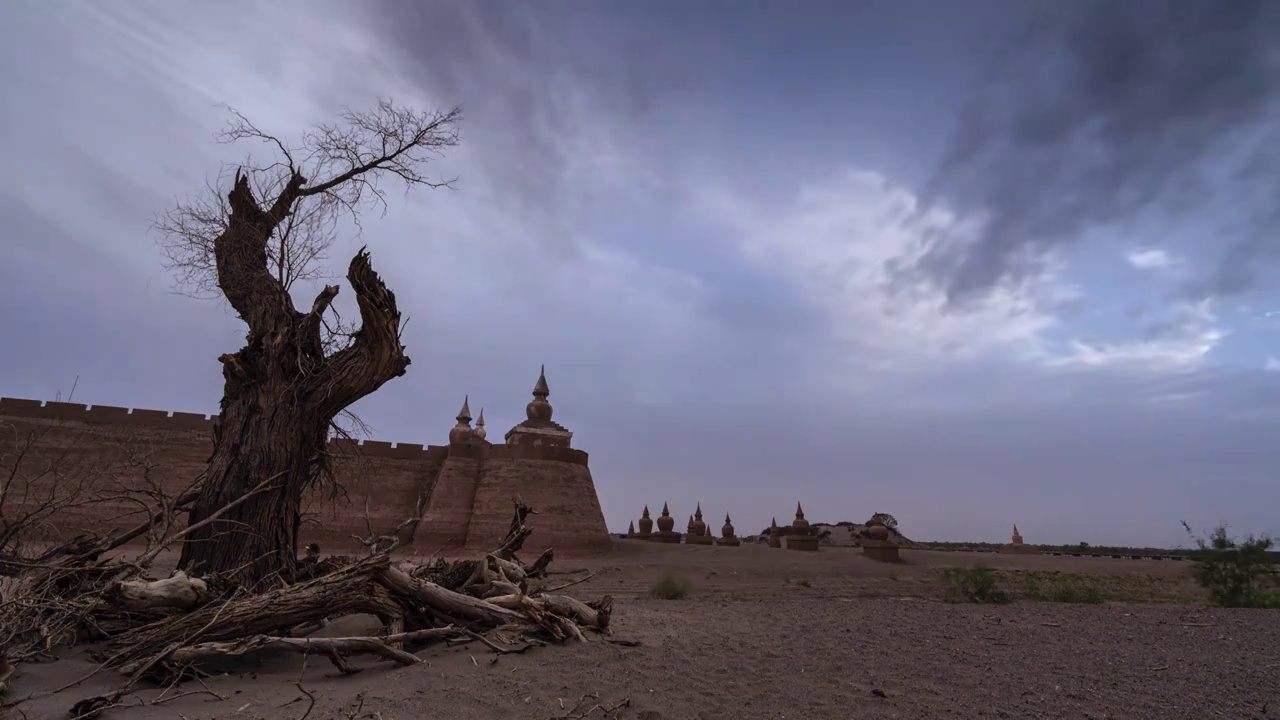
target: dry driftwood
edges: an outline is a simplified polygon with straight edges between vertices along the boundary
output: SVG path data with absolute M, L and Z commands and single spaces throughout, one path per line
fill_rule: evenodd
M 176 649 L 169 656 L 170 662 L 188 665 L 212 659 L 238 657 L 250 652 L 265 650 L 281 650 L 307 654 L 322 654 L 330 657 L 364 653 L 378 655 L 404 666 L 422 662 L 420 658 L 396 647 L 403 644 L 459 635 L 459 631 L 451 626 L 380 636 L 365 636 L 330 638 L 298 638 L 255 635 L 232 641 L 199 643 Z M 339 670 L 348 671 L 340 663 Z
M 394 594 L 412 600 L 452 617 L 497 626 L 505 624 L 520 624 L 525 620 L 520 614 L 478 599 L 446 589 L 432 582 L 415 578 L 398 568 L 388 566 L 382 575 L 380 580 Z
M 390 647 L 392 652 L 401 652 L 399 645 L 432 635 L 412 635 L 423 630 L 439 630 L 439 626 L 459 625 L 455 634 L 501 628 L 512 629 L 553 640 L 585 639 L 580 627 L 607 632 L 611 598 L 592 605 L 561 595 L 528 596 L 528 577 L 544 571 L 552 553 L 543 552 L 533 569 L 522 564 L 516 554 L 530 534 L 522 520 L 533 511 L 517 499 L 512 525 L 499 550 L 478 560 L 452 564 L 439 562 L 425 568 L 407 562 L 391 563 L 388 548 L 317 578 L 262 593 L 209 602 L 185 613 L 133 629 L 114 639 L 111 647 L 119 649 L 105 663 L 131 674 L 147 666 L 162 671 L 185 665 L 189 659 L 234 654 L 250 649 L 273 649 L 304 646 L 308 639 L 292 637 L 294 627 L 317 628 L 333 617 L 362 612 L 376 614 L 391 632 L 384 640 L 351 640 L 350 648 Z M 181 579 L 128 586 L 134 590 L 182 585 Z M 433 576 L 448 578 L 455 587 L 447 587 L 428 578 Z M 342 647 L 333 647 L 338 656 L 348 651 Z M 501 604 L 486 598 L 503 598 Z M 199 644 L 201 651 L 189 650 Z
M 108 590 L 108 602 L 125 611 L 142 612 L 158 609 L 171 609 L 190 610 L 210 600 L 210 593 L 207 583 L 199 578 L 191 578 L 181 571 L 177 571 L 171 578 L 153 581 L 141 580 L 116 581 Z
M 421 662 L 408 646 L 454 639 L 481 643 L 497 654 L 523 652 L 545 641 L 587 640 L 584 629 L 607 634 L 612 606 L 609 596 L 589 604 L 564 595 L 529 592 L 529 579 L 545 575 L 553 554 L 549 549 L 527 566 L 516 555 L 532 532 L 522 522 L 533 511 L 517 499 L 512 526 L 499 549 L 476 560 L 450 562 L 439 560 L 427 565 L 390 561 L 391 545 L 363 558 L 312 558 L 310 576 L 262 593 L 228 586 L 218 578 L 196 578 L 180 572 L 161 580 L 119 576 L 126 563 L 91 560 L 81 566 L 70 560 L 84 549 L 98 550 L 103 544 L 88 541 L 57 556 L 59 573 L 0 578 L 0 602 L 16 593 L 25 598 L 40 596 L 59 578 L 76 577 L 87 594 L 64 601 L 57 611 L 81 624 L 92 615 L 99 633 L 110 637 L 104 651 L 98 654 L 104 668 L 114 668 L 130 678 L 116 691 L 78 703 L 76 713 L 96 713 L 117 703 L 142 678 L 176 679 L 199 672 L 200 663 L 262 651 L 326 655 L 343 673 L 357 672 L 345 662 L 348 655 L 373 654 L 404 665 Z M 380 635 L 332 638 L 303 637 L 340 616 L 369 612 L 382 620 L 387 631 Z M 0 689 L 12 672 L 0 644 Z M 500 643 L 485 637 L 492 630 Z
M 196 642 L 228 641 L 259 634 L 272 635 L 305 623 L 348 614 L 370 613 L 386 619 L 399 614 L 400 610 L 385 593 L 375 592 L 375 580 L 389 564 L 389 558 L 384 554 L 368 558 L 311 581 L 283 587 L 257 595 L 237 596 L 222 602 L 208 604 L 186 614 L 157 621 L 130 631 L 113 641 L 112 646 L 120 648 L 106 663 L 131 674 L 142 663 L 165 657 L 179 647 Z

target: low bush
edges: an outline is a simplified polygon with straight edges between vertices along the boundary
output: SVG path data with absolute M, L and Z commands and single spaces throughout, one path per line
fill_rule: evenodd
M 692 590 L 692 584 L 686 577 L 668 571 L 661 576 L 650 589 L 650 595 L 655 598 L 667 600 L 681 599 L 689 595 Z
M 979 566 L 970 568 L 948 568 L 943 571 L 943 579 L 947 586 L 947 599 L 956 602 L 967 602 L 987 604 L 1001 604 L 1009 602 L 1009 595 L 998 587 L 997 577 L 993 568 Z
M 1209 593 L 1214 603 L 1226 607 L 1280 608 L 1280 589 L 1277 582 L 1277 568 L 1270 551 L 1274 543 L 1269 537 L 1249 537 L 1239 543 L 1227 533 L 1227 529 L 1221 526 L 1214 530 L 1207 540 L 1197 536 L 1184 521 L 1183 526 L 1196 542 L 1198 549 L 1194 554 L 1196 579 Z

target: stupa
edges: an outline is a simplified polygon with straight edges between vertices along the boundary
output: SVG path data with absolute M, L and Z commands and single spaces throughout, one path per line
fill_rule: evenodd
M 650 515 L 649 509 L 646 504 L 643 509 L 642 516 L 639 521 L 638 526 L 638 531 L 636 535 L 638 539 L 648 540 L 652 539 L 653 521 Z
M 768 546 L 771 548 L 781 548 L 781 532 L 776 522 L 776 517 L 772 518 L 768 536 Z
M 703 519 L 700 503 L 696 507 L 695 514 L 691 517 L 687 535 L 685 540 L 686 544 L 713 545 L 714 543 L 708 531 L 707 526 Z
M 726 514 L 725 522 L 721 530 L 721 537 L 716 544 L 722 546 L 736 547 L 740 545 L 740 540 L 735 535 L 735 530 L 730 519 L 729 514 Z
M 898 545 L 890 537 L 890 531 L 877 514 L 867 522 L 862 534 L 861 543 L 863 555 L 871 559 L 883 562 L 901 562 Z
M 795 517 L 789 533 L 782 537 L 782 547 L 786 549 L 805 551 L 819 551 L 819 542 L 810 525 L 804 517 L 802 506 L 798 503 Z
M 1023 538 L 1015 524 L 1013 528 L 1011 543 L 1000 548 L 1000 553 L 1021 554 L 1039 554 L 1041 551 L 1037 546 L 1024 544 Z
M 674 531 L 674 518 L 670 515 L 668 507 L 665 502 L 661 514 L 657 521 L 658 531 L 653 538 L 660 543 L 680 544 L 682 538 L 681 534 Z
M 527 445 L 541 445 L 568 448 L 574 434 L 553 421 L 553 409 L 548 400 L 549 388 L 545 375 L 545 367 L 543 365 L 533 391 L 534 398 L 526 407 L 526 420 L 511 428 L 505 435 L 506 444 L 510 446 Z

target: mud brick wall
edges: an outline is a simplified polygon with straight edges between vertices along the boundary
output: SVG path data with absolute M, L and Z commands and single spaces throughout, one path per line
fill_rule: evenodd
M 151 476 L 168 493 L 178 493 L 204 470 L 212 449 L 212 432 L 217 416 L 53 402 L 0 398 L 0 465 L 9 466 L 15 452 L 33 432 L 41 435 L 33 457 L 24 458 L 22 467 L 33 482 L 20 497 L 6 499 L 6 512 L 38 504 L 55 492 L 64 494 L 78 486 L 87 491 L 109 492 L 114 483 L 136 488 L 143 480 L 142 460 L 151 465 Z M 323 486 L 305 498 L 301 542 L 315 542 L 338 553 L 351 550 L 351 535 L 366 536 L 365 500 L 375 532 L 387 533 L 413 513 L 418 496 L 443 461 L 446 449 L 403 443 L 334 441 L 329 449 L 334 459 L 334 474 L 346 492 L 335 497 Z M 46 530 L 49 538 L 67 537 L 87 528 L 104 532 L 133 526 L 144 518 L 137 505 L 108 501 L 61 513 Z
M 577 449 L 528 445 L 511 446 L 481 442 L 444 446 L 366 441 L 333 440 L 328 447 L 340 493 L 330 484 L 321 484 L 304 498 L 301 543 L 319 542 L 323 552 L 348 553 L 360 549 L 353 537 L 387 533 L 415 514 L 420 500 L 426 504 L 415 545 L 422 552 L 494 549 L 508 529 L 516 496 L 538 510 L 528 521 L 534 530 L 529 548 L 553 546 L 560 553 L 591 553 L 609 550 L 610 542 L 585 452 Z M 22 465 L 35 480 L 21 497 L 5 499 L 4 513 L 34 505 L 79 483 L 85 491 L 107 492 L 112 486 L 139 487 L 147 464 L 151 478 L 170 494 L 177 494 L 205 469 L 212 447 L 212 433 L 218 416 L 6 398 L 0 398 L 0 466 L 13 463 L 15 452 L 32 433 L 42 434 L 31 456 Z M 100 532 L 131 527 L 143 519 L 141 508 L 123 501 L 107 501 L 69 510 L 52 519 L 44 539 L 66 538 L 88 527 Z M 56 466 L 60 472 L 40 474 L 42 469 Z

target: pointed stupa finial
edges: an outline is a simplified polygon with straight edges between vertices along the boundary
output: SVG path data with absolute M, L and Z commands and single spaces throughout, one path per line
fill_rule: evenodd
M 473 436 L 478 439 L 483 440 L 487 439 L 487 432 L 485 428 L 484 411 L 482 407 L 476 422 L 476 426 L 473 432 Z
M 483 406 L 479 413 L 476 423 L 477 427 L 485 427 L 484 411 Z
M 549 389 L 545 377 L 545 364 L 533 389 L 533 400 L 527 405 L 526 410 L 528 420 L 533 423 L 549 423 L 553 416 L 553 408 L 547 399 L 549 395 Z
M 702 521 L 702 512 L 700 508 L 700 502 L 698 502 L 696 506 L 695 515 L 695 519 Z
M 727 512 L 725 522 L 726 524 L 730 524 L 731 523 L 730 516 Z
M 796 517 L 800 519 L 804 519 L 804 514 L 800 503 L 798 502 L 797 504 Z
M 1013 534 L 1016 535 L 1020 534 L 1017 526 L 1016 523 L 1013 526 Z
M 465 444 L 474 436 L 474 432 L 470 426 L 471 419 L 469 407 L 469 396 L 467 396 L 456 418 L 457 424 L 450 430 L 449 435 L 450 444 Z
M 645 518 L 649 518 L 650 516 L 650 511 L 647 505 L 648 504 L 646 504 L 643 509 L 642 517 Z
M 542 364 L 540 371 L 540 375 L 535 385 L 533 392 L 534 396 L 544 399 L 549 396 L 549 388 L 545 376 L 545 364 Z
M 628 535 L 635 535 L 635 533 L 634 520 L 629 523 L 628 531 Z
M 771 521 L 771 529 L 775 529 L 778 527 L 776 521 L 776 517 L 774 517 Z
M 669 511 L 667 503 L 664 502 L 662 513 L 663 516 L 669 516 Z

